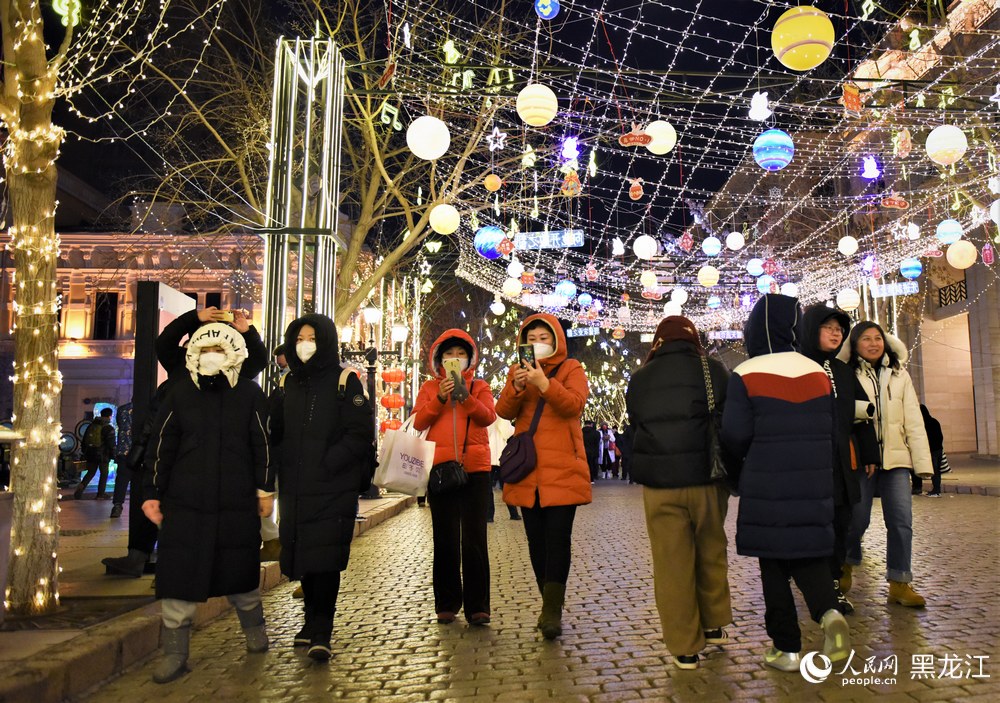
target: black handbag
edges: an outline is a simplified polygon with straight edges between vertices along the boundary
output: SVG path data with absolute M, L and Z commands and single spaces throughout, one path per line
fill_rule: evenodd
M 725 488 L 732 495 L 737 495 L 737 478 L 732 475 L 727 467 L 726 456 L 720 440 L 721 428 L 721 416 L 716 407 L 714 395 L 714 388 L 711 377 L 708 361 L 706 355 L 701 355 L 701 361 L 708 402 L 709 416 L 707 438 L 707 448 L 709 460 L 710 479 Z
M 434 464 L 429 474 L 427 489 L 428 494 L 438 495 L 453 491 L 467 484 L 468 478 L 463 462 L 468 440 L 471 418 L 467 416 L 466 430 L 461 456 L 457 450 L 457 413 L 454 405 L 452 409 L 453 419 L 453 439 L 455 443 L 455 453 L 458 459 Z
M 499 461 L 499 470 L 502 483 L 518 483 L 532 473 L 537 463 L 537 457 L 533 437 L 538 425 L 545 403 L 545 398 L 540 398 L 537 405 L 529 428 L 526 432 L 515 435 L 509 438 L 501 454 Z M 558 364 L 549 376 L 550 378 L 554 376 L 562 364 Z

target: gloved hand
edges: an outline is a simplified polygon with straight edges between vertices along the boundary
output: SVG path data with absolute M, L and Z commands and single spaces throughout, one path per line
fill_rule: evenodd
M 469 396 L 469 392 L 465 384 L 464 378 L 460 375 L 452 372 L 451 377 L 454 382 L 455 386 L 451 393 L 451 398 L 458 403 L 463 403 Z

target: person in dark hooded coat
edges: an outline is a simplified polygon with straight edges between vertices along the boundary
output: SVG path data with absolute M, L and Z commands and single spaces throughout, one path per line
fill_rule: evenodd
M 187 377 L 178 378 L 159 410 L 157 425 L 149 451 L 152 456 L 141 510 L 160 527 L 156 595 L 161 601 L 164 653 L 152 678 L 159 684 L 172 680 L 185 673 L 191 623 L 198 603 L 214 596 L 229 595 L 246 635 L 248 652 L 264 652 L 268 647 L 259 589 L 259 515 L 272 511 L 274 482 L 266 426 L 266 399 L 258 385 L 238 375 L 247 352 L 242 337 L 229 325 L 215 323 L 202 326 L 192 336 L 186 351 Z
M 874 427 L 871 420 L 855 424 L 856 416 L 872 416 L 874 409 L 852 368 L 836 357 L 847 338 L 851 321 L 847 313 L 817 303 L 804 311 L 802 323 L 802 353 L 822 366 L 830 380 L 836 401 L 837 430 L 834 463 L 834 551 L 829 563 L 842 612 L 848 614 L 855 610 L 841 589 L 842 566 L 845 562 L 847 533 L 850 525 L 852 507 L 860 501 L 858 470 L 878 464 L 879 459 Z
M 340 364 L 336 326 L 328 316 L 309 313 L 291 322 L 285 333 L 284 344 L 289 370 L 283 385 L 284 391 L 272 407 L 271 427 L 279 486 L 281 570 L 289 579 L 301 581 L 304 595 L 305 625 L 294 638 L 295 646 L 308 646 L 308 656 L 321 662 L 331 658 L 330 644 L 340 582 L 340 572 L 347 568 L 357 512 L 357 502 L 374 436 L 374 416 L 357 373 L 348 373 L 343 393 L 338 390 L 343 369 Z
M 838 607 L 836 592 L 830 579 L 828 562 L 833 550 L 833 464 L 835 440 L 835 407 L 830 380 L 821 366 L 796 351 L 801 311 L 796 298 L 772 294 L 763 296 L 752 310 L 743 334 L 750 359 L 737 367 L 729 381 L 721 439 L 732 456 L 744 459 L 739 481 L 739 504 L 736 541 L 738 554 L 759 558 L 767 632 L 774 644 L 763 658 L 766 665 L 784 671 L 799 671 L 801 634 L 789 579 L 793 579 L 803 595 L 814 621 L 820 623 L 826 636 L 823 652 L 832 662 L 848 658 L 851 651 L 848 626 Z

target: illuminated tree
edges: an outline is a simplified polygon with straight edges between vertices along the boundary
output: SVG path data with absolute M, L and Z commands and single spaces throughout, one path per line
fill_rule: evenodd
M 52 15 L 35 0 L 0 0 L 0 27 L 3 37 L 3 80 L 0 89 L 0 121 L 6 133 L 4 161 L 12 217 L 9 246 L 15 260 L 14 331 L 14 428 L 22 437 L 13 448 L 11 487 L 15 495 L 9 582 L 6 599 L 12 612 L 27 614 L 45 612 L 58 606 L 58 536 L 56 470 L 61 384 L 57 361 L 58 307 L 55 276 L 60 244 L 54 228 L 58 154 L 66 132 L 52 120 L 57 100 L 70 101 L 98 82 L 117 81 L 124 87 L 123 97 L 142 79 L 157 50 L 170 45 L 185 29 L 171 29 L 166 20 L 169 3 L 165 0 L 100 0 L 83 11 L 79 0 L 52 0 Z M 121 101 L 111 99 L 104 114 L 89 116 L 91 120 L 116 118 Z M 222 0 L 209 0 L 200 11 L 208 16 L 216 12 Z M 61 36 L 55 48 L 46 45 L 46 36 Z

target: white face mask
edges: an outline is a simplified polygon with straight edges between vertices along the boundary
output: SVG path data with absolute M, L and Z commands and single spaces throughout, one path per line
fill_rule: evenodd
M 317 348 L 315 341 L 301 341 L 296 343 L 296 352 L 301 361 L 305 363 L 314 356 Z
M 549 344 L 539 343 L 533 343 L 534 353 L 536 359 L 541 359 L 549 357 L 553 355 L 555 350 L 553 346 Z
M 460 358 L 459 356 L 458 360 L 460 369 L 463 371 L 467 370 L 469 366 L 469 359 L 465 358 Z
M 206 376 L 210 376 L 218 374 L 222 369 L 226 361 L 227 355 L 222 352 L 203 352 L 199 358 L 199 374 Z

